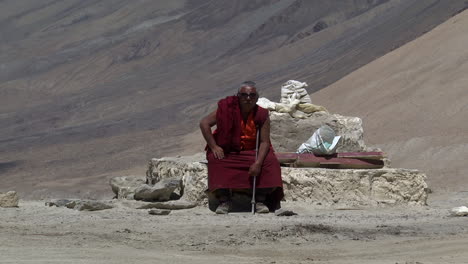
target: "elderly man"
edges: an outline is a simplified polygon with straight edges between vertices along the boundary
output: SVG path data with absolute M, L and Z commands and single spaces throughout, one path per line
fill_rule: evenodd
M 270 123 L 268 110 L 262 108 L 256 105 L 259 96 L 254 82 L 248 81 L 241 84 L 236 96 L 229 96 L 219 101 L 217 110 L 202 119 L 200 123 L 200 129 L 207 143 L 208 177 L 208 191 L 220 202 L 215 213 L 222 214 L 227 214 L 230 209 L 232 194 L 236 192 L 252 194 L 253 177 L 256 177 L 256 213 L 266 213 L 278 209 L 283 195 L 280 165 L 274 154 L 270 141 Z M 259 134 L 258 158 L 256 160 L 256 142 L 257 130 Z M 216 130 L 212 133 L 211 128 L 216 124 Z

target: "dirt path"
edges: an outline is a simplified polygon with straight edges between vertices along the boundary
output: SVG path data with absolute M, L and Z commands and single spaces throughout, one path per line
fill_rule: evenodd
M 430 206 L 422 207 L 377 208 L 361 210 L 343 210 L 315 207 L 299 203 L 286 203 L 282 206 L 290 208 L 300 214 L 292 217 L 277 217 L 272 214 L 251 216 L 247 213 L 238 213 L 225 216 L 215 215 L 203 207 L 188 210 L 174 211 L 169 216 L 151 216 L 146 211 L 122 207 L 96 212 L 81 212 L 65 208 L 45 207 L 43 201 L 22 201 L 19 208 L 13 209 L 0 208 L 0 263 L 233 263 L 464 263 L 468 263 L 468 218 L 448 216 L 448 208 L 467 200 L 468 193 L 458 193 L 432 202 Z

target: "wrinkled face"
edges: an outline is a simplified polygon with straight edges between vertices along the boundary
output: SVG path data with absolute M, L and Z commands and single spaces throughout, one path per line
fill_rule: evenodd
M 255 106 L 258 99 L 258 94 L 255 87 L 247 86 L 242 86 L 239 91 L 237 95 L 238 96 L 241 108 L 248 110 L 251 110 Z

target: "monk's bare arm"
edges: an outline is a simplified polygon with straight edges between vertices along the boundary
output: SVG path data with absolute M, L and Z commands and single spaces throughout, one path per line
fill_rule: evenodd
M 200 121 L 200 126 L 201 132 L 209 147 L 211 148 L 215 146 L 216 144 L 215 140 L 212 134 L 211 127 L 215 125 L 216 125 L 216 110 L 205 117 Z
M 269 117 L 264 123 L 260 131 L 260 142 L 258 152 L 258 159 L 250 166 L 249 171 L 249 175 L 254 177 L 259 175 L 264 161 L 269 151 L 270 147 L 270 122 Z
M 267 118 L 260 130 L 260 142 L 258 158 L 257 162 L 261 165 L 262 165 L 269 151 L 270 147 L 270 120 L 271 119 Z
M 203 136 L 206 141 L 208 146 L 212 151 L 215 157 L 216 158 L 220 159 L 224 158 L 224 153 L 222 149 L 222 148 L 217 145 L 212 133 L 211 128 L 212 126 L 216 125 L 216 110 L 215 110 L 200 121 L 200 126 L 201 132 Z

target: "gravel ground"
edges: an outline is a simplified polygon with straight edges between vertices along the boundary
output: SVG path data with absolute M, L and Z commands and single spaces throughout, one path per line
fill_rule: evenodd
M 92 212 L 45 206 L 45 201 L 20 201 L 20 208 L 0 208 L 0 263 L 188 263 L 381 263 L 468 263 L 468 217 L 450 217 L 449 208 L 468 204 L 468 192 L 442 194 L 431 197 L 427 207 L 362 208 L 329 208 L 313 206 L 302 203 L 284 203 L 282 207 L 294 210 L 299 215 L 287 217 L 278 217 L 273 214 L 252 216 L 248 213 L 232 213 L 228 215 L 215 215 L 204 207 L 175 211 L 166 216 L 149 215 L 147 210 L 131 209 L 117 202 L 117 208 Z

